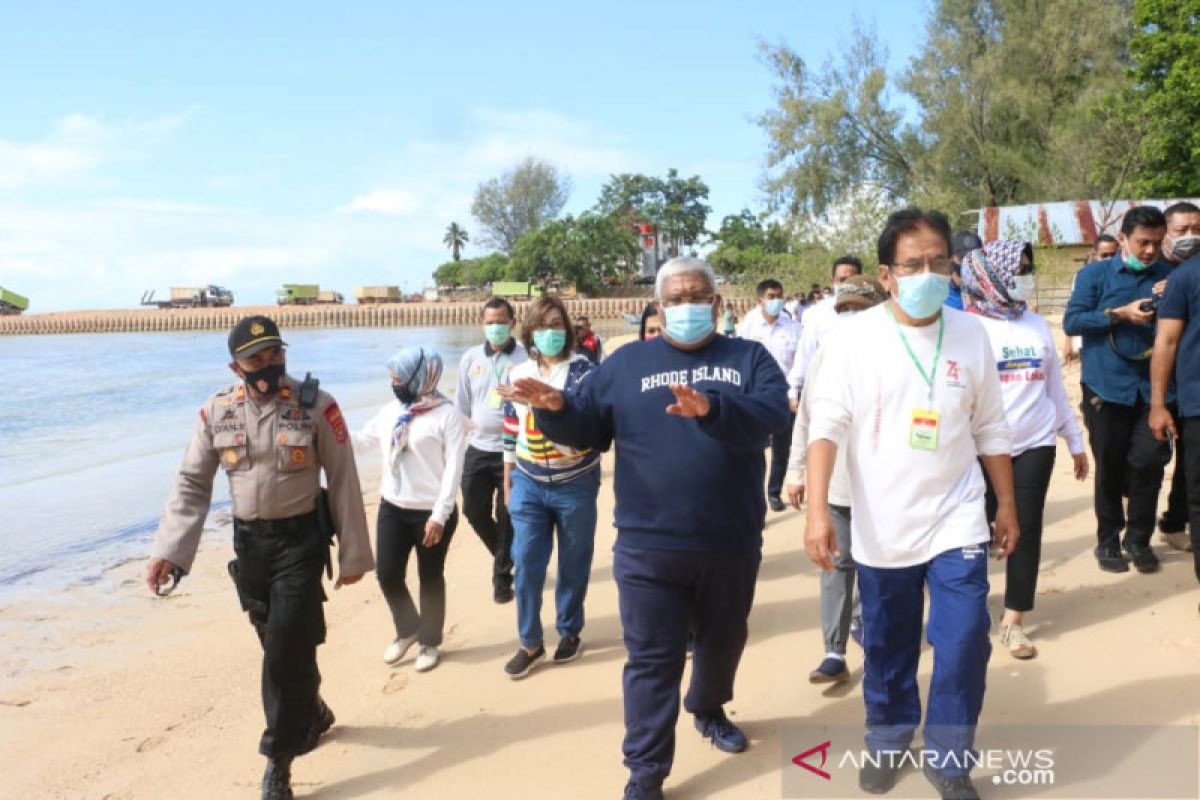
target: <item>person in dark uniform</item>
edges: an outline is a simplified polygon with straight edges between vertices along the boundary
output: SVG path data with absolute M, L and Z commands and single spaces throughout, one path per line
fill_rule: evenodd
M 152 547 L 146 575 L 147 586 L 157 593 L 191 569 L 211 500 L 213 481 L 218 465 L 228 474 L 233 508 L 235 560 L 229 564 L 239 597 L 263 646 L 262 699 L 267 724 L 258 748 L 268 761 L 262 784 L 262 798 L 291 798 L 290 769 L 293 758 L 315 749 L 319 736 L 332 726 L 335 716 L 318 695 L 320 680 L 315 649 L 325 639 L 322 574 L 328 560 L 331 529 L 338 531 L 339 575 L 335 588 L 355 583 L 374 567 L 359 480 L 345 422 L 334 399 L 311 382 L 299 382 L 286 374 L 285 344 L 275 323 L 262 315 L 242 319 L 229 334 L 230 367 L 239 380 L 211 396 L 202 407 Z M 320 470 L 324 469 L 328 485 L 328 506 L 321 502 Z

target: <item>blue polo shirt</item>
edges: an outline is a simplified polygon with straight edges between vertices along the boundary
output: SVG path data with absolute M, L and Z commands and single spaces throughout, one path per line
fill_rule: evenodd
M 1083 337 L 1082 364 L 1082 382 L 1106 402 L 1133 407 L 1140 401 L 1148 404 L 1150 398 L 1149 359 L 1139 357 L 1153 349 L 1155 325 L 1135 325 L 1125 322 L 1111 323 L 1103 311 L 1127 305 L 1135 300 L 1152 298 L 1152 287 L 1172 273 L 1171 265 L 1161 258 L 1141 273 L 1127 268 L 1119 252 L 1114 257 L 1087 265 L 1078 274 L 1063 320 L 1065 334 Z M 1169 390 L 1168 401 L 1173 400 L 1173 390 Z
M 1172 271 L 1158 313 L 1160 319 L 1182 320 L 1185 324 L 1178 346 L 1174 376 L 1179 408 L 1179 416 L 1184 417 L 1200 417 L 1200 256 L 1193 256 Z

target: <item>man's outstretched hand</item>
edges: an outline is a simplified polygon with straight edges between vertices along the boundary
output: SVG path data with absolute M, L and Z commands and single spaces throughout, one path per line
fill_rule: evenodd
M 507 400 L 529 406 L 531 408 L 552 411 L 560 411 L 564 406 L 564 393 L 547 384 L 532 378 L 518 379 L 510 386 L 504 385 L 497 387 L 498 393 Z
M 707 415 L 711 409 L 711 404 L 706 395 L 685 385 L 674 384 L 669 387 L 675 397 L 676 402 L 666 407 L 667 414 L 690 418 L 701 418 Z

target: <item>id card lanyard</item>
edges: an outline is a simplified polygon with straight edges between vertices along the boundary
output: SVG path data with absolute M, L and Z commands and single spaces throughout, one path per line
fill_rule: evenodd
M 509 371 L 509 357 L 506 353 L 500 352 L 495 357 L 491 366 L 497 385 L 504 385 L 508 383 Z M 502 407 L 502 399 L 496 387 L 493 387 L 490 391 L 488 397 L 489 406 L 493 409 L 497 410 Z
M 907 353 L 927 386 L 927 407 L 913 409 L 910 424 L 909 446 L 914 449 L 932 451 L 937 449 L 940 420 L 940 414 L 933 406 L 934 382 L 942 348 L 944 332 L 944 314 L 939 317 L 939 331 L 933 360 L 928 374 L 922 366 L 889 305 L 888 312 Z

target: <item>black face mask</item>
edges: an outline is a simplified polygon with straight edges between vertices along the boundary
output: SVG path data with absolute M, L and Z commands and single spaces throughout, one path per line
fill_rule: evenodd
M 418 397 L 406 384 L 397 385 L 392 383 L 392 390 L 397 399 L 403 404 L 409 405 L 416 401 Z
M 263 394 L 272 395 L 279 391 L 286 368 L 284 364 L 273 364 L 265 367 L 255 372 L 249 372 L 243 371 L 244 380 L 253 388 Z M 266 391 L 259 385 L 260 381 L 266 382 L 267 386 Z

